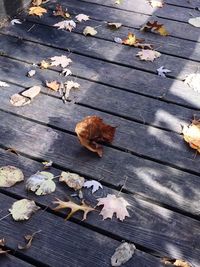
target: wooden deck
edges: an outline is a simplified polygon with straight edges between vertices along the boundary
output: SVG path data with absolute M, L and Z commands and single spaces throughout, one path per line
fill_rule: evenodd
M 90 213 L 86 221 L 81 221 L 81 214 L 74 215 L 68 222 L 64 221 L 65 212 L 53 212 L 51 202 L 57 197 L 64 199 L 73 192 L 58 183 L 55 193 L 41 197 L 26 192 L 22 183 L 8 189 L 0 189 L 0 217 L 6 215 L 11 205 L 16 199 L 27 198 L 34 199 L 42 209 L 28 221 L 21 223 L 12 221 L 11 216 L 0 221 L 0 239 L 5 236 L 7 247 L 11 251 L 8 255 L 0 257 L 0 267 L 97 267 L 110 266 L 110 258 L 122 240 L 133 242 L 138 250 L 131 260 L 124 265 L 132 267 L 159 267 L 164 266 L 160 259 L 167 257 L 186 260 L 194 267 L 200 267 L 200 158 L 183 140 L 181 134 L 182 126 L 189 123 L 195 114 L 200 117 L 200 95 L 183 83 L 184 76 L 198 71 L 200 58 L 200 31 L 186 22 L 192 16 L 200 16 L 200 11 L 193 9 L 200 6 L 199 1 L 175 0 L 167 0 L 164 8 L 158 9 L 152 8 L 143 0 L 126 0 L 119 6 L 115 5 L 113 0 L 61 0 L 62 5 L 73 15 L 83 13 L 90 16 L 91 20 L 80 24 L 73 32 L 62 31 L 51 26 L 62 19 L 51 16 L 57 1 L 50 1 L 45 5 L 48 9 L 48 13 L 40 18 L 29 16 L 24 13 L 19 16 L 24 22 L 20 25 L 8 25 L 0 30 L 0 80 L 9 83 L 10 87 L 0 87 L 0 148 L 1 166 L 12 165 L 21 168 L 27 178 L 43 168 L 41 162 L 45 160 L 52 160 L 54 164 L 50 171 L 56 175 L 65 170 L 81 174 L 87 179 L 101 180 L 104 190 L 96 193 L 95 197 L 102 197 L 108 193 L 117 194 L 124 184 L 121 194 L 131 205 L 130 212 L 131 217 L 122 222 L 115 219 L 102 221 L 96 213 Z M 69 55 L 73 62 L 71 68 L 73 74 L 72 79 L 81 85 L 81 89 L 75 92 L 75 103 L 68 102 L 64 104 L 57 93 L 52 92 L 43 86 L 41 94 L 29 105 L 19 108 L 12 106 L 9 101 L 11 95 L 31 86 L 54 80 L 63 81 L 69 79 L 59 75 L 57 68 L 45 70 L 37 69 L 37 74 L 32 78 L 26 77 L 26 73 L 42 60 L 57 55 Z M 93 153 L 80 146 L 74 131 L 76 123 L 88 115 L 98 115 L 111 125 L 118 126 L 113 144 L 104 146 L 104 154 L 101 159 Z M 144 36 L 139 30 L 140 26 L 149 20 L 151 16 L 164 23 L 171 35 L 166 38 L 150 33 L 145 34 L 146 41 L 156 44 L 157 50 L 163 55 L 152 63 L 140 61 L 135 55 L 139 50 L 118 44 L 113 41 L 113 37 L 125 37 L 130 30 L 139 37 Z M 23 251 L 17 249 L 17 244 L 23 241 L 23 235 L 41 230 L 29 250 Z M 98 33 L 95 37 L 86 37 L 81 33 L 86 25 L 97 27 Z M 123 27 L 116 31 L 108 30 L 104 21 L 122 22 Z M 158 77 L 156 70 L 161 65 L 172 71 L 167 78 Z M 89 189 L 84 198 L 97 204 Z M 5 150 L 9 147 L 16 148 L 18 156 Z

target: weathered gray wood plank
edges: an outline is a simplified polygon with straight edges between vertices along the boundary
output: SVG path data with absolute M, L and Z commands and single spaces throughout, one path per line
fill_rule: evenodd
M 109 148 L 104 147 L 105 153 L 101 160 L 94 154 L 81 147 L 76 137 L 35 124 L 8 114 L 1 113 L 2 117 L 2 123 L 6 125 L 1 127 L 1 144 L 10 147 L 14 147 L 18 150 L 29 155 L 45 159 L 51 159 L 64 168 L 72 169 L 72 171 L 77 171 L 84 175 L 98 179 L 105 177 L 104 181 L 111 184 L 118 186 L 122 184 L 125 176 L 129 177 L 124 188 L 134 193 L 145 195 L 158 201 L 198 215 L 200 214 L 199 203 L 200 199 L 199 188 L 199 177 L 142 158 Z M 32 119 L 58 127 L 63 127 L 67 130 L 73 131 L 76 121 L 75 115 L 81 116 L 75 107 L 70 111 L 66 106 L 65 113 L 69 116 L 65 119 L 64 115 L 58 112 L 59 108 L 59 103 L 55 105 L 46 98 L 45 102 L 52 107 L 52 113 L 58 113 L 52 117 L 50 111 L 45 114 L 44 109 L 44 101 L 38 103 L 37 107 L 29 110 L 25 106 L 22 110 L 26 116 Z M 145 151 L 145 147 L 149 145 L 147 140 L 151 137 L 145 132 L 145 138 L 134 136 L 133 124 L 129 124 L 130 128 L 121 120 L 114 143 L 117 146 L 133 147 L 139 151 L 139 149 L 148 155 Z M 154 146 L 149 156 L 157 153 L 161 158 L 167 148 L 157 142 L 158 146 Z M 113 118 L 97 112 L 93 113 L 87 109 L 82 115 L 100 115 L 110 123 L 118 122 Z M 165 159 L 170 157 L 173 160 L 175 152 L 179 157 L 178 150 L 171 153 L 166 153 Z M 40 140 L 34 141 L 36 136 L 40 136 Z M 35 151 L 31 150 L 34 142 Z M 17 124 L 14 129 L 12 123 Z M 188 164 L 188 159 L 185 165 L 185 169 Z M 34 132 L 39 130 L 40 134 Z M 43 108 L 41 112 L 41 105 Z
M 1 267 L 34 267 L 35 265 L 30 264 L 11 255 L 8 254 L 4 256 L 2 254 L 1 257 L 0 261 Z
M 199 7 L 200 3 L 199 0 L 183 0 L 179 1 L 175 0 L 166 0 L 166 3 L 170 4 L 175 5 L 186 7 L 191 8 Z
M 123 89 L 127 89 L 132 91 L 151 96 L 159 97 L 192 107 L 200 108 L 199 94 L 180 81 L 168 79 L 164 79 L 161 77 L 147 73 L 121 66 L 119 66 L 79 55 L 70 54 L 70 58 L 74 61 L 71 68 L 73 73 L 78 76 L 103 83 L 115 86 Z M 3 36 L 0 39 L 0 43 L 3 48 L 2 52 L 12 57 L 22 60 L 37 64 L 39 62 L 43 59 L 51 57 L 54 55 L 60 55 L 64 53 L 64 51 L 51 48 L 46 49 L 46 47 L 41 45 L 22 41 L 12 37 Z M 3 71 L 7 78 L 6 71 L 11 72 L 12 64 L 6 63 L 10 65 L 5 67 Z M 9 79 L 19 79 L 14 70 L 10 75 Z M 45 79 L 46 72 L 41 73 L 41 78 Z M 2 66 L 4 60 L 2 58 Z M 30 82 L 30 78 L 26 80 Z
M 200 259 L 199 254 L 200 250 L 199 243 L 199 232 L 200 222 L 191 219 L 155 205 L 149 203 L 143 200 L 121 193 L 121 196 L 125 198 L 131 205 L 129 209 L 130 217 L 121 223 L 115 219 L 102 221 L 98 213 L 90 213 L 86 221 L 88 226 L 91 225 L 96 228 L 108 231 L 113 234 L 135 243 L 157 251 L 162 255 L 167 255 L 171 257 L 186 259 L 194 265 L 194 267 L 198 267 Z M 59 250 L 59 257 L 63 257 L 64 262 L 67 260 L 69 251 L 74 253 L 77 249 L 76 243 L 78 243 L 79 251 L 76 260 L 83 256 L 83 247 L 90 242 L 85 249 L 89 250 L 90 252 L 85 261 L 89 261 L 87 266 L 90 266 L 90 255 L 92 255 L 99 264 L 103 264 L 107 259 L 113 247 L 116 243 L 104 237 L 104 242 L 109 242 L 109 247 L 105 244 L 103 251 L 98 246 L 98 244 L 92 242 L 93 238 L 97 242 L 101 239 L 101 247 L 103 241 L 99 234 L 91 233 L 85 229 L 83 235 L 82 230 L 83 228 L 79 225 L 76 227 L 69 222 L 64 222 L 52 215 L 48 215 L 44 211 L 33 216 L 23 227 L 18 229 L 18 234 L 27 231 L 23 228 L 31 226 L 31 230 L 34 231 L 41 229 L 42 231 L 33 245 L 32 250 L 26 251 L 33 254 L 35 249 L 41 242 L 44 248 L 50 250 L 54 249 L 52 256 L 54 259 L 58 257 L 58 248 Z M 45 197 L 37 197 L 30 194 L 31 198 L 44 205 L 48 206 L 55 197 L 55 196 L 65 200 L 67 195 L 71 193 L 64 185 L 57 185 L 56 192 Z M 17 192 L 22 197 L 27 196 L 22 185 L 18 185 L 5 191 Z M 102 197 L 110 193 L 115 195 L 119 192 L 104 187 L 102 192 L 96 193 L 96 197 Z M 88 190 L 84 190 L 84 198 L 91 203 L 96 203 L 94 196 Z M 71 247 L 66 250 L 67 247 L 66 242 L 72 239 L 76 240 Z M 73 216 L 80 221 L 82 215 L 78 214 Z M 11 206 L 11 200 L 6 201 L 6 207 Z M 4 222 L 6 224 L 1 231 L 8 227 L 8 219 Z M 15 229 L 17 223 L 12 223 L 12 229 Z M 130 266 L 135 263 L 134 258 L 130 262 Z M 101 259 L 104 253 L 104 248 L 106 251 L 106 256 Z M 95 249 L 94 253 L 91 250 L 92 245 Z M 61 213 L 66 215 L 66 210 Z M 52 234 L 56 230 L 56 236 Z M 98 254 L 95 256 L 96 250 L 98 250 Z M 48 246 L 46 238 L 48 235 Z M 190 231 L 187 230 L 190 224 Z M 62 254 L 65 250 L 64 258 Z M 135 266 L 144 266 L 135 264 Z M 52 236 L 49 237 L 50 231 Z M 26 173 L 28 169 L 26 165 Z M 149 266 L 153 266 L 152 262 Z M 9 225 L 11 224 L 9 220 Z
M 165 4 L 163 8 L 152 8 L 148 2 L 148 1 L 135 0 L 133 1 L 124 0 L 120 5 L 116 5 L 115 2 L 108 0 L 103 1 L 99 0 L 80 0 L 80 2 L 84 2 L 93 4 L 97 4 L 109 7 L 113 7 L 125 10 L 130 12 L 131 11 L 144 14 L 160 17 L 168 19 L 176 20 L 184 22 L 187 22 L 190 17 L 191 19 L 191 13 L 192 13 L 194 17 L 200 16 L 199 15 L 198 11 L 194 10 L 192 11 L 189 9 L 183 8 L 178 6 L 168 5 L 168 2 L 165 1 Z M 177 3 L 178 5 L 183 1 L 176 1 L 176 5 Z M 190 7 L 195 6 L 192 2 L 190 6 Z M 196 4 L 197 8 L 198 4 Z M 134 14 L 131 15 L 134 16 Z M 61 1 L 64 2 L 66 1 Z

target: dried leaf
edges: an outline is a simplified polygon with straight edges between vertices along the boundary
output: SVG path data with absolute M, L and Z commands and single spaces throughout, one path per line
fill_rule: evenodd
M 21 93 L 22 96 L 30 98 L 31 100 L 37 96 L 40 92 L 41 91 L 41 87 L 39 86 L 34 86 L 26 90 Z
M 27 199 L 20 199 L 22 200 L 15 201 L 12 206 L 10 210 L 9 208 L 9 211 L 11 214 L 14 220 L 17 221 L 28 220 L 31 216 L 34 213 L 40 209 L 38 206 L 36 206 L 35 202 Z
M 111 258 L 111 266 L 120 266 L 130 260 L 134 254 L 136 249 L 135 245 L 130 243 L 125 242 L 120 245 L 120 246 L 116 248 L 115 252 Z
M 63 10 L 62 6 L 59 4 L 57 4 L 56 7 L 55 11 L 53 11 L 53 15 L 56 16 L 60 16 L 64 18 L 70 18 L 70 15 L 67 11 L 67 9 Z
M 62 201 L 59 199 L 55 199 L 57 200 L 52 203 L 57 204 L 59 205 L 55 208 L 53 210 L 57 211 L 61 209 L 68 208 L 66 209 L 71 209 L 71 210 L 67 217 L 66 218 L 67 221 L 72 215 L 78 211 L 79 211 L 79 210 L 84 212 L 83 219 L 81 220 L 85 220 L 87 216 L 88 213 L 94 210 L 95 210 L 95 209 L 85 204 L 84 201 L 83 201 L 81 205 L 79 205 L 71 201 L 66 201 L 68 202 Z
M 0 82 L 0 87 L 9 87 L 9 84 L 5 82 L 1 81 Z
M 102 157 L 103 151 L 102 145 L 101 145 L 96 142 L 104 142 L 111 143 L 113 140 L 116 128 L 109 125 L 105 124 L 101 118 L 96 116 L 89 116 L 87 117 L 86 117 L 76 125 L 75 131 L 78 137 L 81 144 L 88 149 L 93 152 L 95 152 L 101 157 Z
M 5 166 L 0 168 L 0 187 L 10 187 L 16 184 L 16 183 L 24 180 L 24 176 L 22 171 L 20 169 L 13 166 Z
M 19 155 L 16 149 L 11 147 L 9 148 L 7 148 L 6 151 L 17 155 L 18 156 Z
M 70 69 L 65 68 L 62 70 L 62 74 L 66 77 L 70 75 L 72 75 L 72 73 Z
M 30 99 L 19 94 L 15 94 L 11 96 L 10 101 L 11 104 L 18 107 L 23 106 L 24 106 L 31 103 L 31 100 Z
M 121 4 L 123 0 L 116 0 L 115 3 L 116 4 L 120 5 Z
M 40 6 L 41 5 L 43 1 L 41 0 L 32 0 L 32 5 L 35 6 Z
M 67 67 L 72 61 L 71 59 L 66 56 L 62 55 L 60 56 L 55 56 L 50 58 L 52 62 L 51 61 L 51 66 L 59 66 L 59 65 L 63 68 Z
M 57 29 L 65 29 L 70 31 L 70 32 L 74 29 L 76 28 L 76 23 L 72 20 L 65 20 L 60 22 L 59 22 L 53 25 L 54 26 L 59 28 Z
M 190 87 L 195 91 L 200 93 L 200 73 L 192 73 L 194 74 L 189 74 L 186 78 L 184 82 L 186 84 Z
M 50 82 L 46 81 L 46 86 L 50 89 L 54 91 L 58 91 L 58 90 L 60 86 L 60 82 L 59 84 L 58 82 L 54 80 L 55 81 Z
M 160 57 L 161 55 L 160 53 L 154 50 L 145 49 L 147 50 L 142 49 L 144 50 L 138 52 L 136 55 L 137 57 L 138 55 L 141 60 L 149 61 L 153 62 L 156 58 Z
M 161 66 L 161 67 L 157 69 L 158 75 L 162 77 L 166 77 L 166 75 L 164 74 L 169 73 L 171 72 L 171 70 L 165 69 L 164 66 Z
M 97 199 L 98 201 L 97 206 L 104 205 L 103 209 L 101 211 L 100 215 L 104 216 L 103 217 L 103 220 L 108 218 L 112 219 L 112 218 L 115 212 L 116 213 L 116 217 L 120 220 L 123 221 L 127 215 L 127 217 L 130 217 L 126 207 L 131 205 L 122 197 L 117 197 L 114 195 L 108 194 L 107 197 Z
M 113 29 L 118 29 L 123 25 L 120 23 L 111 22 L 107 23 L 108 27 L 112 28 Z
M 84 28 L 83 33 L 85 36 L 89 35 L 93 36 L 97 34 L 97 31 L 92 27 L 88 26 Z
M 4 239 L 0 239 L 0 246 L 5 246 L 5 239 L 3 238 Z
M 146 1 L 151 5 L 151 7 L 155 8 L 154 7 L 162 8 L 164 5 L 164 1 L 162 0 L 161 1 L 157 0 L 150 0 Z
M 43 164 L 45 169 L 50 168 L 52 166 L 53 162 L 52 160 L 48 161 L 42 162 L 42 164 Z
M 69 187 L 74 189 L 75 190 L 80 190 L 83 186 L 85 181 L 84 177 L 82 177 L 75 173 L 65 172 L 63 171 L 61 174 L 60 178 L 59 179 L 60 182 L 65 182 Z
M 47 13 L 47 10 L 46 9 L 39 6 L 35 6 L 37 7 L 30 7 L 29 10 L 29 15 L 35 15 L 40 17 L 45 13 Z
M 18 249 L 22 250 L 26 250 L 30 248 L 32 244 L 33 239 L 37 233 L 38 235 L 38 233 L 42 231 L 37 231 L 32 234 L 25 235 L 24 238 L 27 243 L 23 246 L 19 244 L 18 245 Z
M 80 22 L 89 20 L 90 19 L 88 15 L 82 14 L 78 14 L 75 18 Z
M 196 18 L 191 18 L 188 20 L 189 24 L 193 25 L 194 26 L 199 28 L 200 26 L 200 17 L 194 17 Z
M 7 254 L 7 253 L 11 251 L 9 250 L 4 250 L 3 247 L 5 246 L 5 242 L 6 243 L 4 238 L 2 239 L 0 239 L 0 254 Z
M 121 38 L 117 37 L 115 37 L 114 40 L 116 43 L 121 44 L 123 43 L 123 40 Z
M 27 75 L 29 78 L 33 77 L 36 73 L 36 71 L 34 70 L 30 70 L 27 74 Z
M 137 48 L 148 49 L 152 49 L 153 47 L 153 45 L 144 43 L 143 44 L 144 40 L 145 39 L 138 39 L 134 34 L 130 33 L 129 32 L 127 38 L 122 41 L 122 45 L 123 44 L 136 47 Z
M 39 63 L 39 67 L 42 69 L 46 69 L 49 68 L 50 64 L 50 63 L 44 60 L 43 60 Z
M 187 262 L 183 260 L 179 259 L 173 259 L 167 258 L 163 258 L 162 261 L 165 265 L 170 265 L 171 267 L 171 265 L 179 267 L 192 267 L 192 265 L 191 265 Z
M 92 187 L 92 194 L 94 194 L 97 190 L 98 192 L 99 188 L 103 188 L 103 187 L 100 182 L 93 180 L 89 180 L 91 181 L 86 181 L 83 186 L 83 187 L 90 188 Z
M 190 147 L 197 150 L 200 154 L 200 121 L 198 120 L 193 120 L 191 124 L 188 126 L 184 126 L 182 131 L 184 139 L 188 144 L 189 142 Z
M 165 36 L 169 35 L 169 34 L 163 24 L 159 24 L 158 21 L 148 21 L 145 25 L 144 24 L 140 30 L 143 31 L 148 31 L 160 34 L 160 35 Z
M 17 24 L 21 24 L 23 23 L 19 20 L 21 19 L 14 19 L 12 20 L 11 21 L 12 26 L 13 25 Z
M 35 174 L 29 177 L 26 182 L 26 189 L 32 191 L 33 193 L 34 191 L 36 195 L 46 195 L 51 193 L 55 191 L 56 187 L 55 183 L 51 180 L 54 178 L 54 175 L 48 172 L 47 172 L 41 171 L 43 172 L 38 172 Z

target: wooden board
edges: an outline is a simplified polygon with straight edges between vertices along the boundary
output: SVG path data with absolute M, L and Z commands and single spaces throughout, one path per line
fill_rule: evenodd
M 25 261 L 15 257 L 9 254 L 8 254 L 4 256 L 2 254 L 1 257 L 1 261 L 0 259 L 1 267 L 32 267 L 36 266 Z
M 28 6 L 28 4 L 32 1 L 30 0 L 0 0 L 0 19 L 11 17 L 15 15 L 20 11 Z

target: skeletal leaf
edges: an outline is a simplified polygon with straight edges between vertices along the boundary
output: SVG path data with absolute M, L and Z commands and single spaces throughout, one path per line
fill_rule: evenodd
M 157 69 L 158 75 L 162 77 L 166 77 L 166 75 L 164 74 L 169 73 L 171 72 L 171 70 L 165 69 L 164 66 L 161 66 L 161 67 Z
M 72 20 L 65 20 L 60 22 L 59 22 L 53 25 L 54 26 L 59 28 L 57 29 L 62 29 L 69 30 L 70 32 L 74 29 L 76 28 L 76 23 Z
M 0 187 L 10 187 L 16 184 L 16 183 L 24 180 L 24 176 L 22 171 L 20 169 L 13 166 L 4 166 L 0 168 Z
M 93 152 L 96 152 L 101 158 L 103 153 L 103 149 L 102 145 L 98 144 L 98 142 L 104 142 L 111 143 L 113 140 L 116 128 L 109 125 L 105 124 L 101 118 L 97 116 L 89 116 L 87 117 L 86 117 L 76 125 L 75 131 L 81 144 L 82 145 L 88 149 Z
M 140 30 L 143 31 L 149 31 L 160 34 L 160 35 L 165 36 L 169 35 L 169 34 L 164 25 L 163 24 L 159 24 L 158 21 L 148 21 L 145 25 L 144 24 Z
M 97 34 L 97 31 L 92 27 L 88 26 L 84 28 L 83 33 L 85 36 L 89 35 L 93 36 Z
M 194 74 L 189 74 L 186 78 L 184 82 L 186 84 L 190 87 L 195 91 L 200 93 L 200 73 L 192 73 Z
M 64 18 L 70 18 L 70 15 L 67 11 L 67 9 L 63 10 L 62 6 L 58 4 L 57 3 L 55 11 L 53 11 L 53 15 L 56 16 L 60 16 Z
M 113 29 L 118 29 L 123 25 L 121 23 L 109 22 L 107 23 L 108 27 L 109 27 Z
M 65 68 L 62 70 L 62 74 L 66 77 L 70 75 L 72 75 L 72 73 L 70 69 Z
M 45 13 L 47 13 L 47 10 L 46 9 L 39 6 L 34 6 L 36 7 L 30 7 L 29 10 L 29 15 L 35 15 L 40 17 Z
M 93 195 L 97 190 L 98 192 L 99 188 L 103 188 L 103 187 L 100 182 L 93 180 L 89 180 L 91 181 L 86 181 L 83 186 L 83 187 L 90 188 L 92 187 L 92 191 Z
M 30 70 L 27 74 L 27 75 L 29 78 L 33 77 L 36 73 L 36 71 L 34 70 Z
M 58 82 L 54 80 L 55 81 L 50 82 L 46 81 L 46 86 L 50 89 L 54 91 L 58 91 L 58 90 L 60 86 L 60 82 L 59 84 Z
M 198 120 L 194 120 L 191 122 L 193 123 L 188 126 L 184 126 L 182 131 L 184 140 L 188 143 L 189 143 L 190 147 L 197 150 L 200 154 L 200 121 Z
M 137 57 L 138 55 L 141 60 L 149 61 L 153 62 L 156 58 L 160 57 L 161 55 L 160 53 L 154 50 L 145 49 L 147 50 L 142 49 L 144 50 L 139 51 L 136 55 Z
M 56 186 L 53 180 L 52 180 L 54 177 L 54 175 L 48 172 L 41 171 L 43 172 L 38 172 L 35 174 L 29 177 L 26 182 L 26 189 L 32 191 L 33 193 L 34 191 L 36 195 L 46 195 L 51 193 L 55 191 L 56 187 Z
M 80 210 L 84 212 L 82 221 L 83 220 L 85 220 L 87 216 L 87 214 L 95 209 L 85 204 L 84 201 L 83 201 L 81 205 L 79 205 L 71 201 L 66 201 L 68 202 L 62 201 L 59 199 L 55 199 L 57 200 L 52 203 L 59 205 L 53 209 L 53 210 L 57 211 L 61 209 L 69 209 L 71 210 L 66 219 L 67 220 L 75 213 Z
M 30 99 L 19 94 L 15 94 L 11 96 L 10 101 L 11 104 L 18 107 L 23 106 L 24 106 L 31 103 L 31 100 Z
M 22 22 L 18 19 L 15 19 L 11 20 L 11 22 L 12 25 L 18 24 L 22 24 Z
M 44 60 L 43 60 L 39 63 L 39 67 L 42 69 L 46 69 L 49 68 L 50 64 L 50 63 Z
M 26 90 L 21 93 L 22 96 L 30 98 L 31 100 L 37 96 L 40 92 L 41 91 L 41 87 L 39 86 L 34 86 Z
M 89 20 L 90 19 L 88 15 L 82 14 L 78 14 L 75 18 L 80 22 Z
M 0 82 L 0 87 L 9 87 L 9 84 L 5 82 L 1 81 Z
M 115 212 L 117 218 L 122 221 L 124 220 L 126 216 L 129 217 L 130 217 L 126 207 L 131 205 L 122 197 L 117 197 L 114 195 L 108 194 L 107 197 L 97 199 L 98 201 L 97 206 L 101 206 L 102 205 L 104 206 L 100 213 L 103 217 L 103 220 L 108 218 L 112 219 L 112 218 Z
M 163 258 L 162 260 L 162 264 L 163 262 L 166 266 L 168 265 L 172 266 L 173 264 L 173 266 L 182 267 L 192 267 L 192 265 L 188 264 L 190 263 L 184 260 L 178 259 Z
M 164 5 L 164 1 L 162 0 L 161 1 L 157 0 L 148 0 L 147 2 L 152 6 L 150 7 L 154 7 L 152 8 L 157 7 L 162 8 Z
M 117 37 L 115 37 L 114 40 L 116 43 L 121 44 L 123 43 L 123 40 L 121 38 Z
M 194 17 L 196 18 L 191 18 L 188 20 L 189 24 L 193 25 L 194 26 L 199 28 L 200 26 L 200 17 Z
M 64 55 L 60 55 L 62 56 L 55 56 L 50 58 L 52 62 L 51 61 L 51 66 L 59 66 L 59 65 L 63 68 L 67 67 L 72 61 L 71 59 Z
M 17 221 L 28 220 L 31 216 L 34 213 L 40 209 L 38 206 L 36 206 L 35 202 L 27 199 L 23 199 L 21 200 L 15 201 L 12 206 L 10 210 L 9 208 L 9 211 L 11 214 L 14 220 Z
M 65 182 L 69 187 L 74 189 L 75 190 L 80 190 L 83 186 L 85 181 L 84 177 L 82 177 L 75 173 L 65 172 L 63 171 L 61 174 L 60 178 L 59 179 L 60 182 Z
M 26 250 L 30 248 L 32 244 L 33 239 L 37 233 L 38 235 L 38 233 L 42 231 L 37 231 L 32 234 L 25 235 L 24 238 L 27 243 L 24 245 L 22 245 L 18 244 L 18 249 L 22 250 Z
M 130 243 L 125 242 L 120 245 L 120 246 L 116 248 L 115 252 L 111 258 L 111 266 L 120 266 L 130 260 L 134 254 L 136 249 L 135 245 Z

